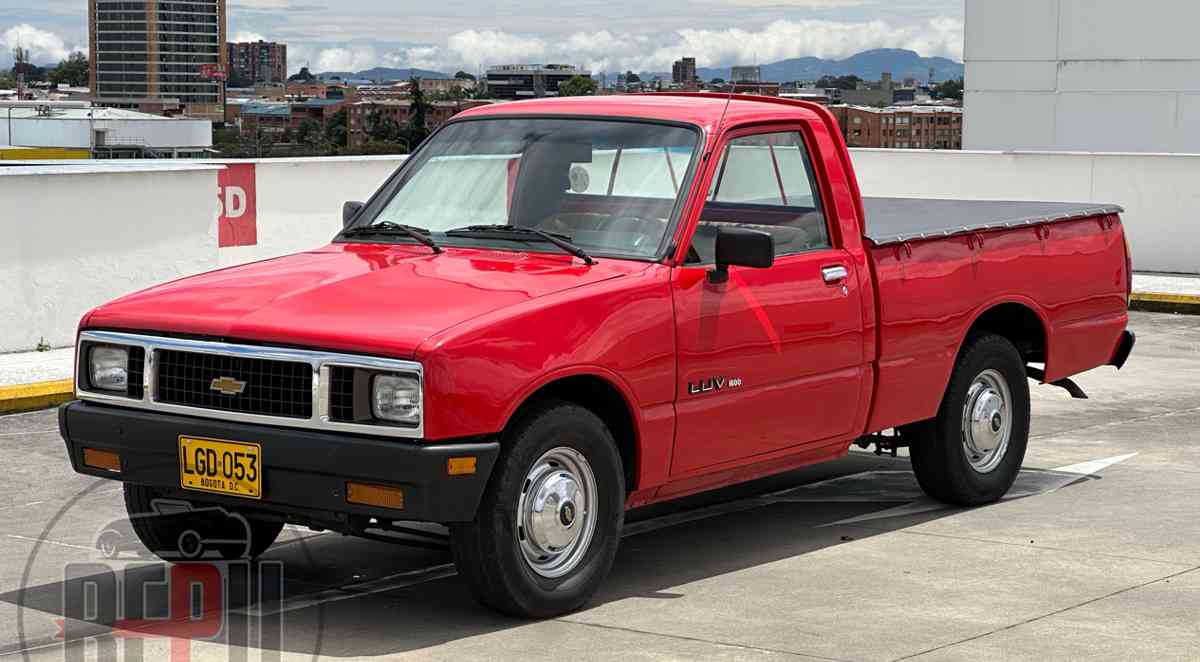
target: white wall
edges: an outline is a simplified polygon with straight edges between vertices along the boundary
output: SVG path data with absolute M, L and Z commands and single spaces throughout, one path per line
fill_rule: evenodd
M 379 188 L 406 157 L 400 156 L 368 156 L 364 157 L 344 157 L 210 161 L 202 163 L 256 163 L 258 244 L 254 246 L 229 247 L 220 250 L 220 264 L 228 265 L 268 258 L 326 245 L 341 228 L 341 211 L 343 202 L 353 200 L 364 201 Z
M 106 131 L 109 144 L 140 144 L 150 147 L 210 147 L 212 143 L 212 123 L 206 120 L 192 119 L 105 119 L 43 118 L 14 116 L 10 120 L 6 109 L 0 107 L 0 144 L 40 147 L 92 148 L 92 129 Z
M 342 201 L 367 198 L 404 158 L 391 156 L 257 161 L 258 245 L 218 249 L 215 217 L 218 162 L 190 164 L 175 162 L 80 162 L 38 167 L 0 167 L 0 197 L 8 211 L 0 219 L 0 336 L 0 352 L 32 349 L 43 336 L 52 346 L 70 346 L 78 319 L 87 309 L 121 295 L 180 276 L 325 245 L 339 229 Z M 851 150 L 865 196 L 938 197 L 1116 203 L 1128 209 L 1125 218 L 1138 270 L 1200 273 L 1200 219 L 1195 212 L 1200 206 L 1200 155 Z
M 966 0 L 964 149 L 1195 153 L 1200 151 L 1200 17 L 1200 3 L 1175 0 Z
M 1200 154 L 1104 154 L 1028 152 L 974 152 L 858 149 L 850 150 L 864 196 L 883 196 L 1114 203 L 1127 209 L 1122 218 L 1129 237 L 1137 271 L 1200 273 L 1200 216 L 1195 212 L 1200 206 Z
M 73 344 L 77 322 L 88 309 L 116 297 L 161 282 L 217 267 L 217 233 L 212 219 L 217 168 L 182 164 L 163 168 L 89 166 L 84 168 L 57 166 L 0 168 L 0 196 L 5 208 L 0 227 L 0 353 L 32 349 L 43 339 L 56 348 Z

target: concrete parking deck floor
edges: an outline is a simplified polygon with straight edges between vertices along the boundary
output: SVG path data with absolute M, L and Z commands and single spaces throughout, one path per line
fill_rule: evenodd
M 1034 387 L 1033 437 L 1022 477 L 1007 501 L 977 509 L 951 509 L 921 497 L 906 460 L 856 453 L 840 461 L 633 516 L 611 577 L 591 605 L 578 613 L 543 622 L 521 622 L 497 616 L 473 604 L 445 553 L 290 529 L 266 557 L 284 563 L 285 599 L 272 610 L 283 623 L 279 643 L 258 643 L 285 658 L 395 656 L 413 659 L 523 659 L 1075 660 L 1197 660 L 1200 653 L 1200 450 L 1192 444 L 1200 417 L 1200 317 L 1134 314 L 1139 344 L 1125 370 L 1099 369 L 1077 379 L 1092 399 L 1082 402 L 1053 387 Z M 99 561 L 92 547 L 103 524 L 124 514 L 118 485 L 73 475 L 68 468 L 52 411 L 0 417 L 0 464 L 5 474 L 0 499 L 0 653 L 25 650 L 29 659 L 63 659 L 59 629 L 66 564 Z M 197 660 L 238 659 L 246 650 L 198 639 L 186 643 Z M 163 566 L 143 559 L 131 573 L 157 577 Z M 146 658 L 166 656 L 165 642 L 145 640 Z M 234 617 L 225 632 L 245 634 Z M 114 640 L 100 636 L 101 652 Z

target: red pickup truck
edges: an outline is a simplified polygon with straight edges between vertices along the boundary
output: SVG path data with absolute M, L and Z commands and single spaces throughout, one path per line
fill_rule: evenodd
M 346 203 L 343 230 L 324 248 L 191 277 L 126 296 L 89 312 L 79 325 L 76 400 L 60 408 L 60 427 L 76 472 L 123 481 L 132 524 L 145 546 L 168 559 L 197 553 L 173 518 L 138 517 L 174 500 L 240 514 L 248 523 L 251 557 L 268 548 L 285 522 L 369 537 L 400 535 L 410 521 L 446 524 L 459 572 L 482 602 L 507 613 L 543 617 L 578 608 L 611 568 L 626 510 L 841 457 L 856 442 L 908 448 L 918 481 L 932 497 L 965 506 L 996 501 L 1011 487 L 1025 454 L 1030 418 L 1028 377 L 1082 394 L 1069 376 L 1100 366 L 1122 367 L 1135 341 L 1126 329 L 1132 265 L 1117 207 L 1078 204 L 861 198 L 845 144 L 831 114 L 818 105 L 763 97 L 675 94 L 547 99 L 488 106 L 460 114 L 433 134 L 366 203 Z

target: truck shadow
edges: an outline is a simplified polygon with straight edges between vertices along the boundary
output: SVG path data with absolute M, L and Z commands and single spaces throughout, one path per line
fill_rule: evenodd
M 842 460 L 630 513 L 613 572 L 588 608 L 631 598 L 671 600 L 682 596 L 689 583 L 805 554 L 949 516 L 962 511 L 923 498 L 905 459 L 854 454 Z M 282 600 L 262 599 L 262 621 L 254 624 L 242 608 L 260 605 L 255 574 L 232 581 L 227 590 L 228 609 L 218 640 L 240 648 L 263 637 L 257 647 L 291 653 L 346 657 L 373 656 L 402 653 L 524 625 L 525 621 L 502 617 L 477 605 L 453 569 L 448 553 L 325 534 L 275 545 L 263 559 L 281 563 L 284 577 Z M 61 641 L 58 625 L 64 613 L 83 613 L 69 602 L 66 582 L 54 582 L 0 595 L 0 600 L 21 608 L 21 649 Z M 1066 487 L 1094 477 L 1026 469 L 1008 498 L 1023 498 Z M 143 561 L 124 568 L 124 584 L 162 581 L 170 566 Z M 78 628 L 67 628 L 75 638 L 112 639 L 116 616 L 101 616 Z M 147 593 L 145 616 L 168 614 L 168 596 Z

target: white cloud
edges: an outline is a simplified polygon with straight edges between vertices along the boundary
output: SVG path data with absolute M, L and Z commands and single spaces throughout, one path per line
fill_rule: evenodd
M 229 41 L 236 42 L 249 42 L 266 41 L 266 38 L 261 34 L 255 32 L 243 31 L 237 31 Z
M 19 24 L 0 33 L 0 48 L 12 59 L 8 51 L 19 46 L 29 50 L 32 64 L 41 65 L 56 64 L 67 57 L 70 53 L 76 50 L 86 51 L 86 46 L 68 46 L 62 37 L 52 32 L 40 29 L 28 24 Z
M 453 61 L 473 68 L 479 64 L 517 63 L 540 59 L 552 50 L 547 43 L 539 37 L 517 35 L 505 32 L 488 30 L 483 31 L 467 30 L 450 35 L 447 41 L 445 62 Z
M 380 64 L 380 58 L 375 48 L 368 46 L 354 46 L 329 48 L 319 51 L 314 64 L 314 72 L 347 71 L 351 72 L 370 68 Z
M 665 35 L 602 31 L 591 33 L 577 32 L 557 40 L 493 30 L 466 30 L 449 35 L 444 46 L 429 45 L 403 48 L 388 53 L 383 57 L 387 66 L 410 66 L 448 71 L 463 67 L 472 70 L 481 65 L 547 62 L 581 64 L 594 71 L 669 71 L 673 61 L 683 56 L 695 56 L 702 67 L 717 67 L 754 62 L 765 63 L 797 57 L 843 58 L 871 48 L 907 48 L 926 56 L 942 56 L 961 60 L 963 45 L 963 21 L 952 18 L 935 18 L 924 23 L 898 26 L 885 21 L 849 22 L 823 20 L 776 20 L 757 30 L 738 28 L 714 29 L 685 28 Z

